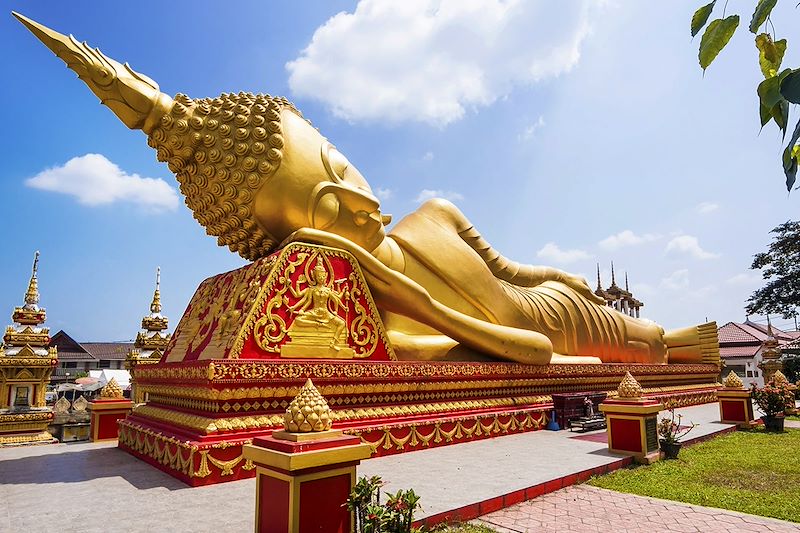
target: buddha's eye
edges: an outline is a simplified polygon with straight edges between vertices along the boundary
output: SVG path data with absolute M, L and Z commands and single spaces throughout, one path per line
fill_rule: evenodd
M 332 145 L 326 142 L 322 147 L 322 156 L 323 162 L 328 174 L 335 182 L 339 182 L 343 181 L 349 162 L 346 157 L 342 154 Z

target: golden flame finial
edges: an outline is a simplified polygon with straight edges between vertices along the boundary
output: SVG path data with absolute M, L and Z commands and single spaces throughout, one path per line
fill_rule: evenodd
M 172 98 L 160 92 L 158 84 L 146 76 L 135 71 L 126 63 L 122 64 L 104 55 L 99 49 L 90 47 L 86 42 L 80 43 L 72 35 L 66 36 L 42 25 L 18 13 L 12 11 L 13 15 L 72 70 L 83 80 L 104 105 L 110 108 L 125 125 L 132 129 L 143 129 L 147 134 L 155 127 L 160 119 L 172 106 Z
M 329 430 L 332 424 L 331 410 L 327 402 L 309 378 L 298 394 L 289 405 L 284 416 L 284 429 L 289 432 L 298 433 L 319 432 Z
M 160 267 L 161 266 L 157 267 L 156 282 L 156 286 L 151 304 L 150 309 L 152 313 L 157 314 L 161 312 L 162 308 L 160 298 Z
M 773 374 L 772 379 L 773 379 L 775 383 L 788 383 L 788 381 L 787 377 L 783 374 L 781 370 L 778 370 Z
M 739 376 L 735 372 L 731 370 L 727 377 L 725 378 L 724 383 L 725 388 L 743 388 L 743 383 Z
M 101 389 L 100 394 L 100 398 L 123 399 L 123 393 L 122 389 L 118 383 L 115 378 L 112 377 L 110 381 Z
M 37 275 L 40 252 L 37 250 L 35 253 L 31 276 L 24 299 L 26 308 L 36 308 L 39 302 L 38 283 Z
M 632 375 L 627 371 L 618 388 L 618 398 L 637 398 L 641 397 L 642 389 L 640 385 Z

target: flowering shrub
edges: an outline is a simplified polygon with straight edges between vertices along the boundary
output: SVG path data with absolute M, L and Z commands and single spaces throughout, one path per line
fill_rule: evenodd
M 680 443 L 680 439 L 690 432 L 690 431 L 699 424 L 693 424 L 685 427 L 681 425 L 682 415 L 675 413 L 676 402 L 672 401 L 668 401 L 664 404 L 670 416 L 661 419 L 658 424 L 657 429 L 659 439 L 668 444 Z
M 354 513 L 355 523 L 354 532 L 359 533 L 414 533 L 420 531 L 412 527 L 414 511 L 419 508 L 419 498 L 412 489 L 406 491 L 398 490 L 395 494 L 387 493 L 387 500 L 385 504 L 380 503 L 380 490 L 384 483 L 379 476 L 360 478 L 352 490 L 348 499 L 345 504 L 349 510 Z
M 751 391 L 752 397 L 761 412 L 766 416 L 775 416 L 783 414 L 787 406 L 794 404 L 794 395 L 788 382 L 780 381 L 776 382 L 774 379 L 770 379 L 768 383 L 762 388 L 757 387 L 753 383 Z

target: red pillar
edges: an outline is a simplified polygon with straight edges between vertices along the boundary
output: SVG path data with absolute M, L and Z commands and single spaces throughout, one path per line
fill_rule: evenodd
M 256 496 L 255 533 L 309 533 L 313 532 L 348 533 L 352 530 L 352 515 L 343 505 L 356 481 L 356 466 L 371 455 L 372 449 L 357 437 L 343 435 L 340 430 L 330 430 L 322 432 L 302 433 L 275 432 L 272 436 L 253 439 L 253 443 L 244 447 L 244 457 L 256 465 Z
M 608 442 L 608 447 L 611 452 L 632 455 L 635 461 L 646 464 L 652 463 L 660 459 L 660 452 L 657 431 L 657 416 L 664 406 L 659 401 L 643 398 L 631 399 L 630 398 L 605 400 L 598 408 L 606 415 Z

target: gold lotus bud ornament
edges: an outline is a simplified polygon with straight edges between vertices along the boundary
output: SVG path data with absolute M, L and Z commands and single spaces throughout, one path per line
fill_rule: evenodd
M 332 424 L 331 410 L 327 402 L 309 378 L 298 394 L 289 405 L 284 416 L 284 429 L 289 432 L 296 433 L 322 432 L 330 429 Z
M 631 399 L 640 398 L 642 393 L 642 389 L 640 385 L 630 373 L 631 372 L 626 372 L 626 373 L 617 389 L 619 398 L 626 398 Z
M 724 381 L 724 386 L 727 388 L 743 388 L 743 382 L 739 377 L 734 371 L 730 371 L 730 372 Z
M 123 392 L 121 387 L 118 383 L 114 377 L 100 390 L 100 398 L 123 399 Z
M 783 374 L 781 370 L 777 370 L 773 375 L 773 379 L 776 384 L 781 383 L 787 384 L 789 382 L 788 381 L 787 377 Z

